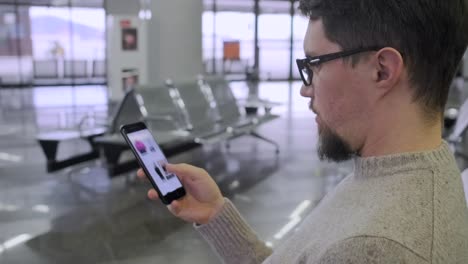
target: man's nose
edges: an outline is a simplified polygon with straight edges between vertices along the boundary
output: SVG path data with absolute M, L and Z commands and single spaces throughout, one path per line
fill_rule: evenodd
M 306 86 L 303 84 L 300 91 L 300 95 L 304 97 L 311 98 L 315 97 L 314 96 L 314 92 L 311 84 L 311 86 Z

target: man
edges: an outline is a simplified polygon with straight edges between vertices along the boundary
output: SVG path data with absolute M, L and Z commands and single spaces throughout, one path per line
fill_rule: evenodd
M 217 186 L 204 170 L 187 165 L 168 165 L 167 169 L 180 177 L 188 193 L 186 197 L 171 204 L 168 208 L 175 215 L 192 223 L 226 263 L 445 263 L 468 263 L 468 210 L 464 198 L 460 173 L 446 143 L 441 140 L 442 116 L 450 84 L 468 43 L 468 3 L 464 0 L 414 0 L 408 1 L 386 0 L 300 0 L 300 10 L 311 19 L 304 40 L 306 58 L 297 61 L 304 84 L 300 94 L 311 99 L 310 108 L 315 112 L 320 136 L 319 157 L 340 162 L 353 157 L 355 164 L 355 171 L 330 192 L 304 221 L 299 231 L 272 252 L 252 231 L 229 200 L 223 198 Z M 156 191 L 150 189 L 148 196 L 152 199 L 157 199 Z

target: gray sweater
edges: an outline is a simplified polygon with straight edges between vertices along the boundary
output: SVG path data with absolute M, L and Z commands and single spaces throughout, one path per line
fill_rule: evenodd
M 427 152 L 402 154 L 383 157 L 356 158 L 354 173 L 344 179 L 334 190 L 329 193 L 303 222 L 298 230 L 273 252 L 256 235 L 228 199 L 222 211 L 209 224 L 195 227 L 214 249 L 225 263 L 243 264 L 248 263 L 308 263 L 312 264 L 371 263 L 431 263 L 450 264 L 455 263 L 468 264 L 468 210 L 464 195 L 460 174 L 448 145 L 444 142 L 438 149 Z

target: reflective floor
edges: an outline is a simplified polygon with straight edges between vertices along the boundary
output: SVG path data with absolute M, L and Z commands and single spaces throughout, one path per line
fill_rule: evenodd
M 60 87 L 17 90 L 0 90 L 0 263 L 205 263 L 220 263 L 216 256 L 190 225 L 173 217 L 162 204 L 148 201 L 145 194 L 150 185 L 137 181 L 133 172 L 110 180 L 101 162 L 90 162 L 82 166 L 52 174 L 45 173 L 45 158 L 33 136 L 38 132 L 59 127 L 69 127 L 84 115 L 92 113 L 107 114 L 107 88 L 100 86 L 79 87 Z M 303 216 L 312 210 L 319 200 L 351 170 L 352 166 L 348 163 L 338 165 L 319 162 L 316 153 L 317 132 L 313 114 L 307 108 L 308 100 L 299 96 L 300 83 L 262 83 L 259 88 L 259 97 L 284 103 L 273 111 L 283 117 L 260 128 L 258 132 L 280 143 L 281 153 L 276 155 L 273 146 L 249 137 L 242 137 L 233 141 L 229 150 L 223 144 L 196 149 L 170 159 L 172 163 L 185 162 L 204 167 L 220 186 L 224 195 L 230 198 L 268 245 L 275 247 L 294 231 L 296 219 L 291 219 L 291 214 Z M 65 143 L 59 150 L 59 156 L 63 157 L 84 149 L 81 141 Z M 249 93 L 245 83 L 232 83 L 237 98 L 245 98 Z

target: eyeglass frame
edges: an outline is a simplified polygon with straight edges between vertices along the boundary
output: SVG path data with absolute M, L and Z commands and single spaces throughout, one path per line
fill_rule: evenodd
M 369 47 L 365 48 L 362 48 L 344 51 L 316 56 L 312 57 L 307 55 L 305 59 L 296 59 L 296 63 L 302 80 L 305 86 L 309 86 L 312 84 L 313 76 L 313 70 L 309 67 L 316 67 L 323 63 L 342 58 L 348 57 L 360 53 L 373 51 L 377 51 L 383 48 L 380 47 Z M 304 68 L 306 70 L 310 80 L 306 80 L 303 71 Z

